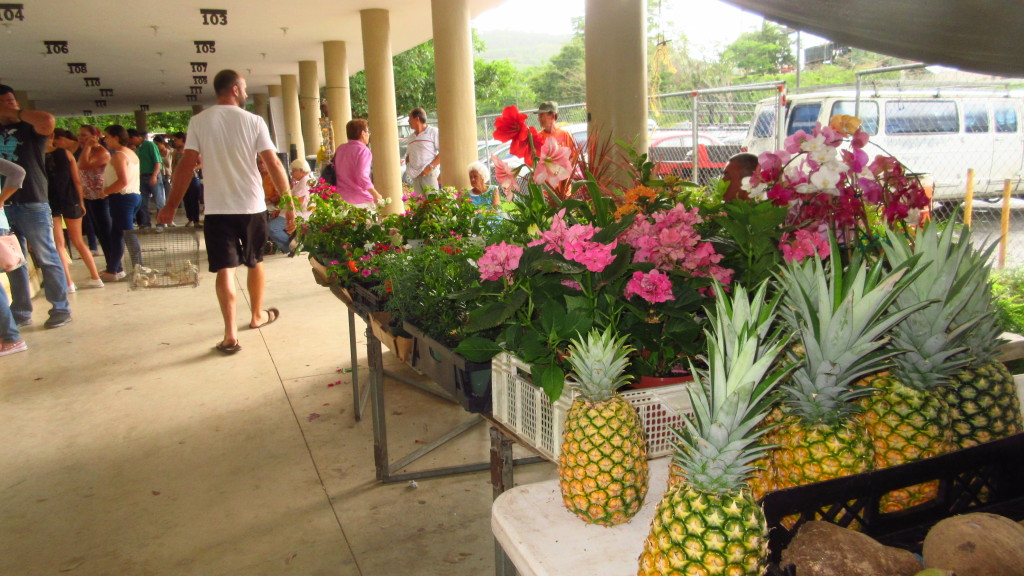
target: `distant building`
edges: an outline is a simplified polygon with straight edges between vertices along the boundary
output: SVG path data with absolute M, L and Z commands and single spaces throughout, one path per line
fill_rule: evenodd
M 804 49 L 804 66 L 820 64 L 828 64 L 833 63 L 836 58 L 843 56 L 851 52 L 851 47 L 838 44 L 834 42 L 829 42 L 821 45 L 811 47 Z

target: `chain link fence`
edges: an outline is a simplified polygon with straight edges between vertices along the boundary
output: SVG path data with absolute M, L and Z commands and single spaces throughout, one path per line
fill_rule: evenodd
M 786 92 L 784 84 L 774 83 L 717 88 L 652 96 L 649 101 L 649 156 L 659 176 L 671 175 L 706 184 L 718 178 L 730 157 L 744 149 L 755 154 L 780 148 L 785 138 L 799 130 L 812 131 L 816 122 L 826 123 L 834 114 L 858 115 L 871 138 L 869 154 L 890 154 L 932 183 L 934 218 L 954 218 L 971 223 L 977 243 L 991 242 L 1005 234 L 1004 247 L 995 252 L 996 267 L 1024 267 L 1024 93 L 1015 89 L 1023 80 L 963 84 L 926 82 L 898 78 L 892 68 L 858 72 L 857 86 Z M 491 155 L 516 165 L 517 160 L 508 153 L 508 144 L 491 139 L 497 114 L 478 116 L 479 158 L 489 167 Z M 559 105 L 559 125 L 573 135 L 579 145 L 586 142 L 587 132 L 585 104 Z M 539 127 L 535 109 L 526 110 L 529 125 Z M 969 217 L 966 212 L 968 191 L 974 195 Z M 1009 185 L 1009 198 L 1004 200 L 1005 187 Z M 775 121 L 782 114 L 784 122 Z

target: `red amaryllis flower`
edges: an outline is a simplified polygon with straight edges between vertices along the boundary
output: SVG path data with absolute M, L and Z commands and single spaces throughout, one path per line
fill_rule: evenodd
M 532 166 L 531 141 L 536 143 L 537 133 L 535 128 L 527 126 L 526 122 L 527 114 L 519 112 L 516 106 L 508 106 L 503 111 L 502 115 L 495 120 L 495 129 L 493 133 L 494 138 L 502 142 L 511 142 L 510 153 L 524 159 L 528 164 Z

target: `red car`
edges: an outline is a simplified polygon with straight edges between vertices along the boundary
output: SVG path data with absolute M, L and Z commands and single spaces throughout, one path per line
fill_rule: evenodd
M 671 174 L 686 180 L 692 180 L 693 176 L 692 131 L 662 131 L 653 133 L 649 147 L 648 158 L 655 163 L 654 174 L 661 178 Z M 726 144 L 714 137 L 698 133 L 698 164 L 701 183 L 707 183 L 719 178 L 729 159 L 741 151 L 739 145 Z

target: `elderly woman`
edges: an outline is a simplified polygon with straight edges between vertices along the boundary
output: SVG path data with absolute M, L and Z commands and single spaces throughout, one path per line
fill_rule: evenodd
M 468 166 L 471 189 L 467 192 L 474 205 L 485 207 L 487 206 L 498 207 L 500 203 L 498 192 L 498 187 L 494 185 L 488 185 L 489 171 L 485 165 L 478 161 L 472 163 Z

